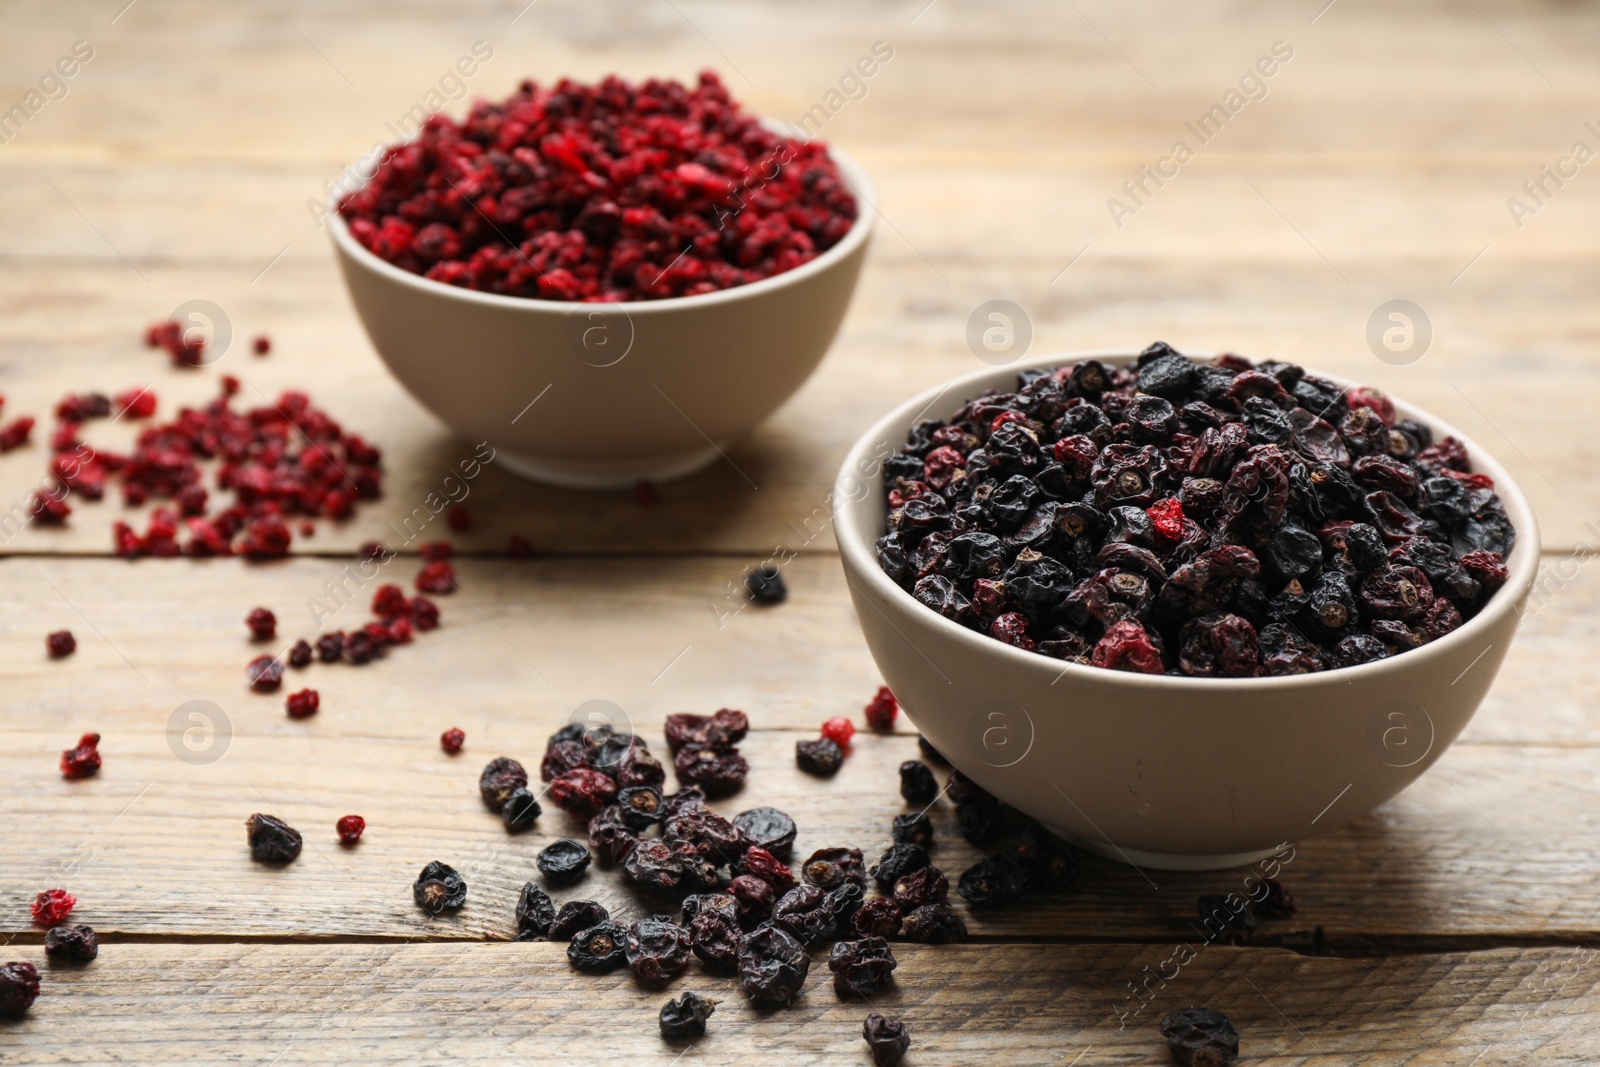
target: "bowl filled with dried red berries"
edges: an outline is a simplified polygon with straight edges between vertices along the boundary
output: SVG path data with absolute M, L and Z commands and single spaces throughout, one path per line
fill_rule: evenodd
M 1522 493 L 1494 458 L 1440 420 L 1413 406 L 1286 362 L 1185 355 L 1158 341 L 1142 352 L 1073 353 L 964 377 L 907 402 L 876 423 L 849 452 L 835 488 L 836 533 L 858 618 L 880 672 L 920 731 L 953 764 L 996 796 L 1093 852 L 1140 866 L 1204 870 L 1252 862 L 1286 843 L 1340 827 L 1396 795 L 1441 756 L 1474 714 L 1504 658 L 1538 565 L 1538 527 Z
M 341 199 L 329 225 L 347 288 L 373 345 L 402 384 L 428 409 L 469 440 L 492 442 L 502 463 L 521 475 L 556 484 L 600 488 L 682 476 L 710 462 L 782 404 L 813 371 L 831 344 L 852 296 L 870 235 L 873 195 L 868 177 L 841 153 L 745 114 L 713 73 L 690 86 L 671 81 L 525 83 L 500 103 L 477 102 L 461 122 L 436 114 L 412 140 L 386 149 L 366 183 Z

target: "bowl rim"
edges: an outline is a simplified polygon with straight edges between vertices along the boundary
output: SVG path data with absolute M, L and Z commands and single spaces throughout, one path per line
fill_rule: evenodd
M 1536 518 L 1521 488 L 1497 460 L 1457 428 L 1410 403 L 1385 394 L 1394 404 L 1397 415 L 1422 421 L 1438 434 L 1457 437 L 1467 450 L 1475 471 L 1490 475 L 1517 536 L 1504 584 L 1474 617 L 1444 637 L 1379 661 L 1298 675 L 1239 678 L 1152 675 L 1095 667 L 1023 650 L 953 622 L 920 604 L 882 570 L 869 548 L 880 534 L 866 535 L 866 508 L 883 489 L 884 469 L 880 459 L 874 476 L 862 474 L 874 457 L 872 449 L 881 441 L 898 450 L 908 430 L 948 394 L 960 394 L 960 404 L 1025 370 L 1069 365 L 1089 358 L 1114 363 L 1130 363 L 1140 352 L 1132 349 L 1094 349 L 1054 353 L 959 376 L 904 401 L 874 423 L 848 450 L 833 488 L 835 537 L 849 584 L 856 585 L 849 572 L 854 569 L 878 595 L 909 609 L 911 617 L 954 640 L 962 641 L 1016 669 L 1057 674 L 1051 686 L 1065 678 L 1168 692 L 1204 686 L 1210 693 L 1234 691 L 1242 696 L 1380 680 L 1385 673 L 1396 674 L 1423 665 L 1425 658 L 1446 657 L 1480 637 L 1517 608 L 1535 581 L 1542 552 Z M 1348 390 L 1356 383 L 1307 367 L 1307 372 L 1333 381 Z M 1217 353 L 1178 351 L 1197 362 L 1216 362 Z M 855 499 L 863 482 L 869 491 Z
M 430 294 L 454 298 L 491 307 L 526 310 L 532 312 L 619 311 L 628 316 L 663 314 L 689 307 L 704 307 L 759 295 L 797 283 L 829 269 L 864 245 L 873 229 L 877 200 L 876 190 L 864 169 L 838 148 L 828 144 L 826 151 L 856 198 L 858 213 L 849 231 L 835 245 L 798 267 L 748 284 L 697 295 L 651 300 L 600 302 L 564 301 L 489 293 L 443 283 L 406 270 L 378 257 L 354 239 L 336 205 L 325 218 L 336 248 L 355 263 L 388 280 Z M 793 136 L 785 129 L 775 129 L 785 136 Z

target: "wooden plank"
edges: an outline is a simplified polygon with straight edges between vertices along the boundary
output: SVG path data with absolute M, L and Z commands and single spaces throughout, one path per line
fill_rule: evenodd
M 1205 1003 L 1227 1013 L 1239 1030 L 1242 1062 L 1280 1067 L 1327 1063 L 1591 1064 L 1594 1043 L 1586 1021 L 1600 1010 L 1600 958 L 1584 949 L 1531 949 L 1374 959 L 1306 958 L 1283 952 L 1210 948 L 1174 972 L 1165 946 L 898 946 L 897 981 L 869 1000 L 837 998 L 821 958 L 814 961 L 804 995 L 790 1009 L 762 1012 L 748 1006 L 731 979 L 692 971 L 665 990 L 642 990 L 624 971 L 603 977 L 574 974 L 557 945 L 106 945 L 88 968 L 44 968 L 44 993 L 25 1018 L 0 1027 L 0 1051 L 14 1064 L 121 1062 L 283 1064 L 315 1062 L 532 1064 L 561 1059 L 651 1064 L 747 1062 L 758 1058 L 854 1064 L 869 1062 L 859 1028 L 869 1009 L 905 1020 L 913 1036 L 909 1062 L 922 1066 L 1000 1061 L 1030 1065 L 1128 1065 L 1167 1062 L 1157 1022 L 1168 1010 Z M 719 1000 L 705 1037 L 693 1043 L 663 1041 L 655 1031 L 658 1004 L 688 988 Z M 1141 1011 L 1129 988 L 1147 979 L 1150 991 Z

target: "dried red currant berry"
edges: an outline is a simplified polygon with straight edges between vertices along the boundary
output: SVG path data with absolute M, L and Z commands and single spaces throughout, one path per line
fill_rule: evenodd
M 458 533 L 463 533 L 471 529 L 473 525 L 473 518 L 469 509 L 461 504 L 452 504 L 446 511 L 447 523 L 452 531 Z
M 931 865 L 927 851 L 921 846 L 913 844 L 896 844 L 882 854 L 877 864 L 869 872 L 882 892 L 891 893 L 896 882 L 907 874 Z
M 336 831 L 341 845 L 352 846 L 359 842 L 365 829 L 366 824 L 364 818 L 358 815 L 348 815 L 340 818 L 336 823 Z
M 311 663 L 314 655 L 311 645 L 303 639 L 299 639 L 291 648 L 287 657 L 289 666 L 296 669 L 303 669 Z
M 743 784 L 749 765 L 736 750 L 722 751 L 712 747 L 695 744 L 681 747 L 674 757 L 674 767 L 680 782 L 699 786 L 710 796 L 721 796 L 737 791 Z
M 627 931 L 619 924 L 607 920 L 573 934 L 568 949 L 568 959 L 575 968 L 586 973 L 602 974 L 613 971 L 627 963 L 626 945 Z
M 461 729 L 453 727 L 443 732 L 440 738 L 441 749 L 447 754 L 452 755 L 458 754 L 462 750 L 466 737 L 465 733 Z
M 778 568 L 773 565 L 766 565 L 749 570 L 744 578 L 747 592 L 753 602 L 760 605 L 773 605 L 781 603 L 787 598 L 787 588 Z
M 1201 895 L 1197 901 L 1197 909 L 1209 940 L 1215 939 L 1227 944 L 1241 945 L 1251 940 L 1257 929 L 1258 923 L 1253 909 L 1247 900 L 1229 895 Z
M 615 800 L 617 793 L 616 783 L 607 775 L 599 771 L 584 767 L 569 771 L 552 780 L 549 785 L 549 794 L 559 808 L 586 822 Z
M 274 692 L 280 687 L 284 670 L 282 662 L 272 655 L 263 655 L 252 660 L 247 666 L 247 678 L 252 689 L 257 692 L 264 693 Z
M 787 931 L 804 944 L 811 945 L 833 937 L 837 930 L 837 915 L 835 907 L 823 890 L 811 885 L 799 885 L 782 894 L 774 905 L 772 922 Z
M 453 555 L 453 548 L 449 542 L 441 540 L 421 544 L 418 549 L 419 555 L 426 561 L 440 561 L 449 560 Z
M 373 614 L 383 620 L 402 616 L 408 613 L 409 605 L 403 590 L 399 585 L 385 584 L 378 589 L 374 596 L 371 607 Z
M 691 953 L 692 938 L 689 930 L 667 919 L 653 917 L 634 922 L 629 927 L 625 942 L 626 958 L 631 972 L 636 980 L 648 984 L 661 984 L 671 981 L 687 969 Z
M 821 729 L 822 736 L 833 741 L 843 750 L 848 749 L 855 732 L 855 727 L 848 718 L 842 716 L 828 719 L 824 722 Z
M 62 658 L 71 654 L 76 649 L 76 641 L 70 631 L 63 630 L 50 633 L 46 640 L 48 654 L 50 658 Z
M 873 1059 L 874 1067 L 893 1067 L 902 1060 L 910 1045 L 909 1035 L 903 1022 L 890 1020 L 881 1014 L 874 1012 L 868 1014 L 863 1027 L 863 1035 Z
M 904 875 L 895 882 L 892 895 L 904 913 L 926 904 L 946 903 L 948 895 L 948 883 L 945 875 L 936 867 L 928 866 Z
M 420 632 L 427 632 L 435 629 L 439 626 L 440 612 L 436 604 L 425 597 L 417 596 L 410 599 L 408 609 L 413 627 Z
M 867 723 L 872 729 L 880 731 L 891 731 L 899 711 L 898 702 L 890 689 L 886 686 L 882 686 L 865 708 L 864 715 Z
M 420 592 L 441 595 L 453 592 L 456 587 L 456 578 L 453 565 L 446 560 L 435 560 L 425 564 L 417 576 L 415 582 L 416 587 Z
M 829 966 L 834 975 L 834 989 L 841 998 L 857 995 L 865 997 L 877 992 L 889 981 L 898 964 L 885 938 L 872 936 L 853 941 L 840 941 L 834 944 L 830 954 Z
M 934 829 L 931 821 L 925 813 L 907 813 L 893 817 L 891 828 L 892 839 L 895 843 L 916 844 L 928 848 L 932 846 L 934 838 Z
M 1183 1067 L 1229 1067 L 1237 1061 L 1239 1037 L 1237 1030 L 1225 1015 L 1208 1008 L 1188 1008 L 1171 1012 L 1160 1021 L 1160 1030 L 1174 1059 Z
M 465 904 L 468 889 L 465 881 L 453 867 L 438 861 L 433 861 L 423 868 L 413 885 L 413 896 L 417 905 L 434 915 L 446 910 L 457 910 Z
M 275 637 L 276 629 L 276 617 L 268 608 L 258 607 L 249 612 L 245 620 L 253 641 L 271 641 Z
M 749 722 L 744 712 L 733 709 L 721 709 L 711 716 L 702 716 L 686 713 L 679 713 L 668 716 L 665 723 L 665 733 L 670 751 L 675 753 L 685 745 L 693 744 L 726 751 L 747 736 Z
M 537 855 L 536 864 L 548 883 L 552 885 L 568 885 L 580 879 L 591 864 L 591 853 L 582 843 L 569 838 L 562 838 L 545 847 Z
M 97 773 L 102 765 L 102 759 L 98 749 L 100 735 L 96 733 L 85 733 L 80 738 L 76 747 L 63 751 L 59 765 L 62 776 L 68 779 L 76 779 L 88 777 Z
M 13 961 L 0 966 L 0 1017 L 19 1017 L 27 1011 L 38 997 L 40 990 L 38 971 L 32 963 Z
M 853 926 L 857 933 L 864 937 L 874 936 L 887 938 L 899 934 L 902 918 L 902 910 L 896 901 L 889 897 L 878 897 L 864 903 L 851 920 Z
M 823 737 L 809 741 L 796 742 L 796 762 L 798 767 L 807 773 L 820 777 L 830 777 L 838 771 L 843 761 L 843 753 L 839 745 L 829 738 Z
M 775 926 L 763 925 L 749 934 L 742 942 L 739 955 L 739 975 L 742 989 L 754 1004 L 761 1006 L 787 1006 L 799 995 L 810 967 L 810 957 L 804 946 L 791 935 Z
M 76 898 L 63 889 L 51 889 L 39 893 L 30 905 L 30 912 L 35 923 L 45 927 L 53 927 L 64 921 L 70 914 L 77 903 Z
M 335 631 L 321 636 L 317 639 L 316 648 L 319 659 L 324 663 L 333 663 L 338 661 L 343 657 L 344 633 Z
M 747 848 L 743 856 L 739 858 L 737 874 L 753 876 L 767 883 L 779 895 L 786 893 L 795 886 L 795 878 L 790 868 L 764 849 L 754 846 Z
M 773 807 L 759 807 L 739 813 L 732 821 L 746 843 L 763 849 L 778 859 L 786 860 L 790 856 L 797 831 L 796 823 L 785 813 Z
M 825 890 L 832 890 L 846 884 L 853 884 L 861 889 L 865 889 L 867 878 L 862 852 L 858 849 L 837 847 L 818 850 L 811 854 L 800 867 L 801 874 L 806 882 Z
M 580 932 L 607 922 L 609 918 L 608 910 L 594 901 L 580 900 L 563 903 L 550 921 L 548 935 L 552 942 L 569 942 Z
M 948 904 L 930 904 L 919 907 L 904 915 L 902 922 L 902 931 L 907 939 L 915 942 L 934 944 L 958 943 L 967 940 L 967 929 L 964 923 Z
M 44 946 L 46 954 L 53 960 L 76 963 L 86 963 L 94 960 L 98 953 L 98 936 L 90 926 L 83 924 L 55 926 L 45 935 Z
M 300 833 L 275 817 L 257 813 L 246 819 L 247 838 L 253 859 L 259 862 L 273 864 L 285 864 L 294 860 L 301 852 L 302 840 Z
M 899 768 L 901 796 L 910 804 L 931 805 L 936 798 L 939 791 L 934 774 L 926 764 L 916 760 L 909 760 L 902 763 Z
M 320 695 L 315 689 L 305 689 L 289 695 L 286 701 L 287 714 L 293 718 L 304 718 L 309 717 L 317 713 L 320 707 Z
M 1266 890 L 1261 899 L 1255 902 L 1254 908 L 1262 915 L 1270 919 L 1282 920 L 1292 918 L 1298 910 L 1297 899 L 1277 878 L 1263 878 L 1262 882 Z
M 752 875 L 738 875 L 731 880 L 727 891 L 738 902 L 739 924 L 746 929 L 750 929 L 770 919 L 777 895 L 768 883 Z
M 685 992 L 680 996 L 666 1002 L 661 1008 L 658 1019 L 660 1032 L 664 1039 L 693 1039 L 704 1035 L 708 1018 L 713 1014 L 717 1002 L 692 992 Z
M 516 941 L 542 940 L 547 937 L 556 914 L 555 906 L 550 897 L 533 882 L 529 881 L 521 889 L 515 911 L 518 930 Z
M 480 776 L 479 786 L 481 797 L 490 810 L 498 812 L 515 790 L 526 787 L 528 783 L 526 771 L 518 761 L 507 757 L 501 757 L 488 762 Z
M 500 816 L 507 831 L 511 833 L 520 833 L 532 828 L 538 818 L 542 813 L 542 809 L 535 795 L 524 787 L 513 790 L 500 809 Z

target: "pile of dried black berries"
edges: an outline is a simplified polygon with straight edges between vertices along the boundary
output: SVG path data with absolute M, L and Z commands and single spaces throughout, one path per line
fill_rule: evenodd
M 1202 364 L 1157 341 L 1128 366 L 1113 369 L 1097 361 L 1022 372 L 1014 392 L 991 392 L 970 401 L 946 422 L 919 422 L 903 448 L 885 462 L 890 519 L 875 551 L 883 570 L 931 611 L 1027 651 L 1101 667 L 1157 674 L 1240 677 L 1296 674 L 1369 663 L 1438 639 L 1471 618 L 1503 583 L 1516 534 L 1488 476 L 1473 472 L 1462 442 L 1395 414 L 1391 401 L 1372 389 L 1345 389 L 1296 365 L 1272 361 L 1255 364 L 1231 354 Z

